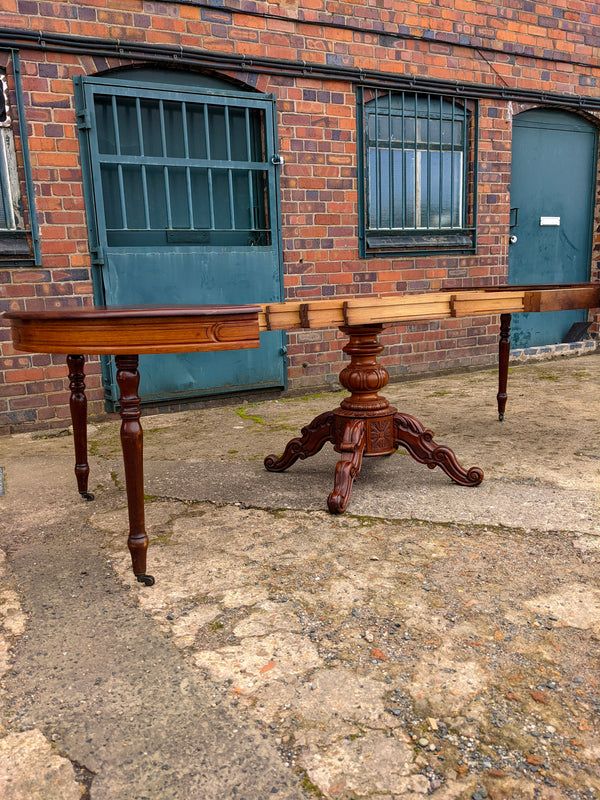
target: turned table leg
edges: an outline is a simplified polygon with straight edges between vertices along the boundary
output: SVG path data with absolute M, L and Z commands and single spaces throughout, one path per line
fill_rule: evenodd
M 501 321 L 499 347 L 499 373 L 497 403 L 499 420 L 503 422 L 507 398 L 507 385 L 510 349 L 510 337 L 511 313 L 501 314 Z
M 85 392 L 84 361 L 84 355 L 67 355 L 67 362 L 69 373 L 70 403 L 70 411 L 73 429 L 75 456 L 75 474 L 79 493 L 85 500 L 94 500 L 94 495 L 88 492 L 88 486 L 89 468 L 87 450 L 87 400 Z
M 129 516 L 129 530 L 128 545 L 131 555 L 133 571 L 138 581 L 148 585 L 154 585 L 154 578 L 146 573 L 146 553 L 148 545 L 148 539 L 145 529 L 143 479 L 143 432 L 139 421 L 141 414 L 138 390 L 139 386 L 138 355 L 116 355 L 115 362 L 117 370 L 116 378 L 120 393 L 121 438 Z

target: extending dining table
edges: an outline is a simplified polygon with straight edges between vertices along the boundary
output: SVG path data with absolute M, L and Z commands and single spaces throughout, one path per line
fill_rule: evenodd
M 237 306 L 166 306 L 57 308 L 44 311 L 8 311 L 4 316 L 10 321 L 14 346 L 18 351 L 65 354 L 69 372 L 70 403 L 75 449 L 75 473 L 79 492 L 85 499 L 94 499 L 88 490 L 87 419 L 84 366 L 86 355 L 114 355 L 121 422 L 121 439 L 129 517 L 128 545 L 136 580 L 150 586 L 155 580 L 147 571 L 148 536 L 145 528 L 143 478 L 143 440 L 138 366 L 140 354 L 216 351 L 259 347 L 261 331 L 336 327 L 349 339 L 343 350 L 350 359 L 339 375 L 340 384 L 350 392 L 337 409 L 319 415 L 288 443 L 282 455 L 267 455 L 264 464 L 268 471 L 284 471 L 297 460 L 313 456 L 329 441 L 340 456 L 335 468 L 334 487 L 327 500 L 330 512 L 339 514 L 347 508 L 353 484 L 360 471 L 363 457 L 389 455 L 401 447 L 430 469 L 440 467 L 456 484 L 475 487 L 484 479 L 480 467 L 462 468 L 451 448 L 435 443 L 432 433 L 419 420 L 392 407 L 380 391 L 389 381 L 388 371 L 376 359 L 384 349 L 379 338 L 385 328 L 394 325 L 438 319 L 500 314 L 498 405 L 499 419 L 504 417 L 510 346 L 510 322 L 512 313 L 600 308 L 600 283 L 545 286 L 502 286 L 378 297 L 356 297 Z

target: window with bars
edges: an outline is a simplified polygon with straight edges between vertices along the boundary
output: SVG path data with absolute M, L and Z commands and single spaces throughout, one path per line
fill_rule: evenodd
M 8 100 L 8 88 L 6 76 L 0 72 L 0 262 L 17 265 L 22 264 L 30 264 L 32 256 L 28 232 L 25 227 L 22 201 L 12 125 L 11 111 Z
M 211 101 L 156 99 L 141 92 L 139 97 L 96 94 L 94 100 L 104 211 L 109 245 L 145 244 L 269 245 L 271 233 L 268 215 L 268 165 L 263 134 L 265 112 L 259 108 L 230 105 L 216 97 Z
M 473 252 L 475 247 L 476 135 L 473 124 L 476 114 L 458 99 L 414 92 L 380 91 L 364 89 L 359 92 L 359 138 L 362 142 L 361 176 L 362 180 L 361 244 L 362 256 L 432 252 Z

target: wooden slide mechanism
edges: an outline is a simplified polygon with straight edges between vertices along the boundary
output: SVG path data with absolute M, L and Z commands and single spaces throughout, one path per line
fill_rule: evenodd
M 438 319 L 460 318 L 474 316 L 596 308 L 600 306 L 600 283 L 546 287 L 494 287 L 409 295 L 398 295 L 362 298 L 342 298 L 304 302 L 290 302 L 263 304 L 259 316 L 259 327 L 261 331 L 273 330 L 316 329 L 330 327 L 376 324 L 397 324 Z

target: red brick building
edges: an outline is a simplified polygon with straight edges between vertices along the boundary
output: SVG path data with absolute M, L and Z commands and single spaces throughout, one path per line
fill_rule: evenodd
M 377 293 L 414 292 L 505 283 L 567 283 L 598 280 L 597 128 L 600 123 L 600 7 L 596 3 L 456 0 L 336 2 L 329 0 L 178 2 L 4 0 L 0 14 L 0 74 L 3 100 L 0 110 L 0 309 L 41 309 L 55 306 L 152 302 L 236 303 Z M 258 352 L 154 357 L 141 391 L 147 403 L 174 403 L 243 390 L 321 387 L 335 381 L 343 359 L 341 334 L 328 330 L 274 334 Z M 399 326 L 387 332 L 385 363 L 392 376 L 494 363 L 499 319 L 487 317 Z M 61 424 L 69 416 L 63 356 L 16 354 L 5 322 L 0 329 L 0 432 Z M 587 313 L 544 322 L 519 320 L 513 346 L 538 348 L 560 342 L 574 321 L 593 321 L 588 333 L 597 332 L 597 317 Z M 92 415 L 113 407 L 116 397 L 111 363 L 92 358 L 87 369 Z

